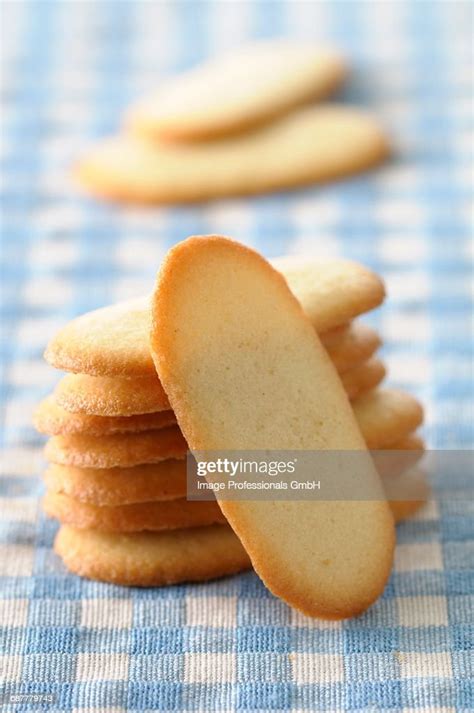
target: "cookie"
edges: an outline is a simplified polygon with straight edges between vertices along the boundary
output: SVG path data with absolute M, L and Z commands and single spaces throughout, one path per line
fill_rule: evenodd
M 427 485 L 426 489 L 420 490 L 420 494 L 417 496 L 422 498 L 421 499 L 406 500 L 405 501 L 399 500 L 390 502 L 390 504 L 395 521 L 397 525 L 413 516 L 427 503 L 430 493 L 429 487 Z M 423 498 L 422 493 L 424 493 Z
M 191 238 L 171 248 L 158 275 L 152 310 L 151 348 L 157 371 L 191 450 L 200 458 L 208 451 L 296 450 L 345 449 L 361 451 L 349 472 L 342 468 L 336 475 L 342 490 L 356 477 L 373 496 L 367 500 L 221 501 L 219 505 L 249 555 L 257 573 L 272 592 L 307 615 L 336 619 L 352 616 L 366 609 L 382 592 L 391 569 L 394 543 L 393 519 L 378 476 L 368 453 L 338 376 L 314 329 L 280 274 L 256 252 L 233 241 L 217 236 Z
M 81 374 L 67 374 L 56 386 L 53 400 L 41 406 L 36 418 L 39 430 L 54 435 L 58 433 L 90 433 L 94 435 L 101 435 L 100 428 L 106 427 L 110 433 L 115 432 L 140 431 L 160 427 L 174 422 L 168 401 L 158 377 L 127 378 L 100 377 Z M 341 338 L 338 348 L 334 350 L 335 355 L 342 367 L 348 366 L 350 354 L 355 359 L 371 352 L 379 341 L 377 336 L 377 340 L 370 338 L 359 344 Z M 356 367 L 352 364 L 352 375 L 347 374 L 347 379 L 343 379 L 343 383 L 347 383 L 348 392 L 353 396 L 377 384 L 374 367 L 372 380 L 367 370 L 354 371 Z M 102 416 L 102 421 L 87 421 L 87 414 L 90 418 Z M 68 412 L 78 416 L 68 420 Z M 365 362 L 353 362 L 361 368 Z M 160 411 L 164 407 L 168 407 L 168 411 Z M 87 430 L 80 430 L 83 424 Z M 81 422 L 81 413 L 85 420 Z M 157 409 L 158 413 L 150 413 Z
M 384 378 L 386 374 L 386 369 L 382 361 L 376 358 L 372 358 L 349 370 L 340 375 L 343 386 L 350 400 L 353 400 L 362 394 L 378 386 Z
M 162 532 L 148 532 L 129 534 L 114 534 L 74 528 L 63 524 L 56 537 L 54 547 L 68 569 L 79 576 L 120 585 L 139 586 L 157 586 L 175 584 L 180 582 L 208 580 L 236 573 L 250 568 L 250 561 L 242 545 L 229 526 L 220 525 Z
M 421 499 L 417 499 L 401 501 L 401 500 L 390 503 L 393 514 L 397 525 L 402 522 L 410 518 L 418 512 L 421 508 L 425 506 L 428 501 L 431 492 L 428 486 L 424 490 L 425 496 Z M 420 491 L 420 498 L 421 496 L 421 489 Z
M 425 452 L 426 447 L 423 439 L 416 434 L 411 434 L 398 441 L 381 449 L 374 450 L 371 452 L 376 467 L 384 483 L 386 478 L 392 478 L 407 472 L 421 459 Z
M 129 504 L 120 506 L 99 506 L 76 500 L 66 495 L 52 492 L 47 492 L 43 502 L 44 510 L 48 516 L 58 519 L 61 523 L 71 525 L 78 528 L 93 529 L 110 532 L 136 532 L 144 530 L 158 531 L 162 530 L 204 526 L 227 522 L 218 505 L 215 501 L 197 501 L 193 502 L 182 499 Z
M 300 303 L 306 315 L 320 334 L 350 321 L 359 315 L 372 310 L 381 304 L 385 296 L 385 290 L 383 282 L 373 271 L 358 263 L 346 260 L 325 259 L 306 256 L 283 256 L 270 262 L 284 276 L 291 290 Z
M 423 410 L 418 401 L 412 396 L 404 392 L 392 389 L 375 389 L 364 394 L 355 399 L 352 404 L 354 412 L 368 447 L 372 449 L 387 448 L 398 442 L 421 425 L 423 418 Z
M 426 446 L 424 441 L 422 437 L 415 433 L 411 433 L 397 441 L 389 447 L 395 450 L 400 450 L 413 452 L 414 451 L 425 451 Z
M 96 436 L 104 436 L 117 433 L 136 432 L 159 429 L 175 424 L 176 420 L 173 412 L 169 410 L 132 416 L 105 417 L 67 411 L 60 406 L 53 397 L 49 396 L 41 402 L 34 415 L 34 425 L 38 431 L 47 435 L 71 435 L 80 434 Z M 88 379 L 98 379 L 101 377 L 84 377 Z M 77 402 L 67 401 L 73 405 Z M 77 375 L 80 379 L 81 375 Z
M 155 412 L 170 411 L 169 403 L 159 380 L 156 376 L 123 378 L 115 377 L 92 376 L 85 374 L 67 374 L 57 384 L 54 393 L 54 399 L 62 408 L 73 413 L 82 413 L 107 417 L 111 417 L 150 414 Z
M 143 377 L 157 377 L 149 349 L 150 309 L 149 298 L 143 297 L 106 307 L 84 314 L 65 325 L 49 343 L 44 358 L 54 367 L 65 371 L 96 376 Z M 367 268 L 355 262 L 331 259 L 302 257 L 290 257 L 276 259 L 273 264 L 282 272 L 302 304 L 312 323 L 325 341 L 324 331 L 330 330 L 329 339 L 333 341 L 341 336 L 340 326 L 357 316 L 378 306 L 384 299 L 384 287 L 380 278 Z M 114 385 L 110 382 L 100 390 L 102 394 Z M 167 408 L 167 401 L 163 391 L 162 408 Z M 150 386 L 144 382 L 143 388 L 145 393 Z M 78 383 L 77 392 L 82 387 Z
M 337 52 L 286 40 L 273 40 L 249 44 L 236 52 L 212 59 L 181 75 L 171 77 L 152 95 L 138 102 L 128 113 L 126 123 L 130 130 L 153 139 L 180 141 L 206 140 L 245 130 L 272 120 L 298 106 L 327 96 L 339 87 L 347 73 L 344 61 Z
M 92 148 L 78 164 L 75 173 L 80 184 L 96 197 L 135 203 L 164 204 L 186 203 L 287 189 L 309 184 L 324 183 L 365 171 L 378 165 L 389 156 L 389 144 L 384 132 L 374 117 L 357 109 L 342 105 L 324 105 L 300 109 L 272 123 L 238 135 L 207 142 L 182 144 L 153 141 L 126 134 L 115 136 Z
M 156 463 L 164 460 L 176 458 L 185 458 L 187 450 L 187 445 L 178 427 L 172 426 L 163 429 L 138 433 L 115 434 L 101 437 L 97 437 L 85 435 L 76 435 L 54 436 L 47 441 L 45 448 L 45 456 L 50 462 L 61 465 L 76 466 L 84 468 L 100 468 L 129 467 L 149 463 Z
M 49 343 L 44 355 L 46 361 L 54 367 L 66 371 L 91 375 L 132 377 L 154 376 L 155 372 L 149 350 L 148 337 L 150 326 L 150 305 L 148 297 L 140 297 L 85 313 L 66 324 Z
M 386 488 L 387 495 L 390 499 L 390 504 L 395 520 L 397 523 L 410 517 L 422 507 L 429 499 L 431 492 L 426 474 L 421 468 L 416 468 L 408 471 L 400 476 L 384 481 Z
M 186 459 L 176 460 L 172 459 L 153 464 L 148 464 L 127 468 L 106 468 L 98 469 L 50 464 L 44 477 L 48 490 L 71 497 L 76 500 L 91 503 L 98 506 L 113 506 L 144 502 L 171 500 L 187 497 Z
M 372 357 L 382 344 L 382 340 L 376 331 L 370 327 L 356 320 L 343 330 L 338 339 L 336 339 L 330 334 L 329 340 L 323 344 L 339 374 L 345 372 L 364 362 Z
M 334 327 L 319 334 L 321 341 L 326 348 L 331 347 L 336 347 L 342 340 L 346 338 L 347 332 L 351 329 L 352 323 L 351 321 L 336 327 Z M 280 260 L 283 258 L 277 258 Z M 271 259 L 269 263 L 272 263 Z

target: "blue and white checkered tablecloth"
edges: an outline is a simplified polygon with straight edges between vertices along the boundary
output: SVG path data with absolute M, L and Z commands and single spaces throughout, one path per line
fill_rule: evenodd
M 63 323 L 79 313 L 150 289 L 160 260 L 172 244 L 193 233 L 223 232 L 256 247 L 269 257 L 284 253 L 321 253 L 355 258 L 377 269 L 387 281 L 389 300 L 371 319 L 383 333 L 391 383 L 420 396 L 427 410 L 425 434 L 432 449 L 472 448 L 472 213 L 471 55 L 472 5 L 468 2 L 111 2 L 2 2 L 3 89 L 2 182 L 2 458 L 0 548 L 1 697 L 11 693 L 43 693 L 55 695 L 55 704 L 4 704 L 4 711 L 46 710 L 115 713 L 119 711 L 425 711 L 445 713 L 473 709 L 474 513 L 472 500 L 434 502 L 399 528 L 395 568 L 383 598 L 366 615 L 339 624 L 308 620 L 270 595 L 252 572 L 212 583 L 148 590 L 128 589 L 81 580 L 67 573 L 50 548 L 57 525 L 44 517 L 39 506 L 42 440 L 31 427 L 31 411 L 58 379 L 41 359 L 45 343 Z M 328 187 L 182 208 L 133 209 L 99 204 L 81 195 L 69 181 L 68 168 L 90 140 L 114 130 L 123 107 L 166 75 L 250 38 L 282 35 L 339 45 L 349 56 L 354 72 L 341 100 L 370 107 L 389 126 L 397 147 L 396 159 L 376 173 Z

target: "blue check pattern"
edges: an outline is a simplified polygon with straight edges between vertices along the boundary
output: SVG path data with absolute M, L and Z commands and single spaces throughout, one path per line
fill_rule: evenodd
M 474 513 L 472 500 L 431 502 L 417 517 L 399 526 L 394 572 L 382 599 L 363 616 L 340 624 L 309 620 L 270 595 L 253 572 L 207 584 L 144 590 L 108 586 L 70 576 L 50 549 L 57 524 L 45 519 L 39 506 L 42 440 L 30 426 L 33 405 L 51 389 L 57 377 L 42 361 L 42 349 L 60 325 L 81 312 L 149 290 L 161 259 L 171 245 L 192 233 L 223 232 L 257 248 L 269 257 L 291 252 L 339 255 L 366 262 L 385 277 L 390 298 L 370 319 L 383 334 L 391 384 L 418 394 L 427 409 L 424 433 L 432 449 L 473 448 L 471 187 L 472 183 L 471 58 L 472 5 L 468 2 L 162 2 L 11 2 L 3 3 L 2 232 L 2 474 L 0 494 L 0 700 L 6 712 L 39 710 L 114 713 L 121 711 L 473 711 Z M 280 35 L 339 45 L 349 56 L 354 72 L 340 100 L 369 107 L 387 124 L 397 149 L 391 163 L 375 173 L 326 187 L 191 207 L 143 209 L 104 205 L 82 196 L 69 181 L 69 167 L 88 142 L 115 129 L 126 105 L 165 76 L 250 38 Z M 52 694 L 54 703 L 7 703 L 9 694 Z

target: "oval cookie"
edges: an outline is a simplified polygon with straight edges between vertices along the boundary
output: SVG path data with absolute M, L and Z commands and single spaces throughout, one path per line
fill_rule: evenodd
M 187 445 L 179 428 L 174 426 L 163 429 L 130 434 L 117 434 L 99 437 L 90 436 L 81 434 L 65 436 L 54 436 L 47 441 L 45 448 L 45 457 L 54 464 L 96 468 L 128 467 L 149 463 L 154 463 L 173 458 L 184 458 L 187 452 Z
M 384 481 L 387 493 L 387 497 L 390 497 L 390 504 L 396 523 L 408 518 L 417 512 L 429 499 L 431 491 L 426 474 L 422 468 L 416 468 L 405 472 L 398 476 Z
M 342 57 L 334 51 L 315 48 L 310 45 L 282 40 L 273 40 L 250 44 L 236 52 L 210 60 L 183 74 L 171 78 L 153 95 L 139 102 L 129 113 L 127 119 L 128 128 L 149 138 L 182 141 L 207 139 L 245 130 L 268 121 L 303 103 L 325 97 L 339 87 L 346 75 L 346 68 Z
M 341 374 L 341 381 L 348 396 L 351 401 L 355 400 L 356 398 L 379 385 L 386 375 L 386 369 L 382 361 L 376 358 L 372 358 L 353 368 Z
M 155 531 L 203 526 L 226 522 L 224 515 L 215 501 L 199 501 L 193 502 L 182 499 L 129 504 L 118 506 L 100 506 L 76 500 L 66 495 L 48 491 L 43 501 L 44 510 L 48 516 L 58 519 L 62 523 L 85 529 L 93 529 L 110 532 L 136 532 L 146 530 Z
M 365 266 L 353 261 L 317 258 L 304 256 L 285 256 L 274 259 L 271 263 L 285 278 L 291 290 L 300 303 L 307 317 L 315 326 L 320 335 L 328 331 L 329 345 L 333 329 L 353 319 L 359 315 L 372 310 L 383 302 L 385 294 L 384 284 L 379 276 Z
M 80 576 L 120 585 L 137 586 L 163 586 L 181 582 L 207 580 L 243 571 L 251 567 L 249 558 L 237 537 L 227 525 L 218 525 L 158 533 L 150 532 L 127 534 L 108 533 L 74 528 L 63 524 L 59 530 L 55 540 L 54 549 L 69 570 Z
M 44 355 L 45 360 L 56 368 L 71 372 L 105 376 L 146 376 L 155 374 L 149 350 L 148 337 L 150 326 L 150 305 L 148 297 L 140 297 L 85 313 L 66 324 L 49 343 Z
M 65 495 L 80 501 L 87 502 L 100 506 L 113 506 L 141 502 L 172 500 L 186 497 L 187 488 L 186 467 L 186 459 L 176 460 L 169 459 L 155 464 L 145 464 L 127 468 L 106 468 L 98 469 L 50 464 L 44 476 L 48 490 Z
M 71 435 L 80 434 L 96 436 L 105 436 L 117 433 L 138 432 L 159 429 L 175 424 L 176 420 L 174 414 L 171 410 L 161 411 L 154 413 L 146 413 L 142 415 L 107 417 L 67 411 L 58 404 L 53 396 L 49 396 L 41 402 L 34 415 L 34 425 L 39 432 L 49 435 Z M 88 377 L 96 379 L 99 377 Z
M 352 616 L 366 609 L 381 594 L 391 570 L 394 542 L 393 519 L 380 482 L 336 372 L 318 338 L 283 278 L 258 253 L 220 236 L 192 237 L 171 249 L 159 274 L 153 301 L 151 347 L 157 370 L 180 426 L 192 451 L 313 450 L 347 449 L 361 451 L 350 473 L 338 472 L 338 482 L 342 488 L 356 476 L 375 497 L 365 501 L 223 501 L 218 504 L 242 542 L 259 576 L 274 594 L 309 615 L 336 619 Z
M 336 369 L 339 373 L 343 373 L 368 360 L 380 348 L 382 341 L 379 335 L 375 330 L 359 321 L 354 321 L 343 332 L 339 339 L 329 338 L 328 342 L 321 340 L 323 343 Z
M 389 154 L 388 140 L 377 121 L 368 114 L 347 106 L 325 105 L 299 110 L 268 125 L 240 135 L 204 143 L 174 144 L 154 142 L 125 134 L 105 140 L 89 152 L 76 167 L 76 175 L 82 186 L 98 197 L 138 203 L 176 204 L 287 189 L 303 185 L 327 182 L 367 170 L 381 163 Z
M 409 471 L 424 455 L 426 448 L 424 440 L 416 434 L 412 433 L 389 445 L 372 451 L 372 456 L 377 469 L 384 483 L 386 478 L 395 478 Z
M 150 415 L 148 421 L 153 422 L 152 414 L 156 412 L 169 413 L 170 409 L 169 402 L 157 376 L 121 378 L 122 377 L 91 376 L 87 374 L 67 374 L 58 383 L 54 391 L 54 398 L 61 407 L 70 412 L 107 417 L 121 417 Z
M 352 404 L 356 418 L 363 433 L 368 448 L 374 449 L 381 448 L 387 448 L 395 444 L 420 426 L 423 420 L 423 409 L 417 400 L 412 396 L 404 392 L 392 389 L 376 389 L 358 397 Z

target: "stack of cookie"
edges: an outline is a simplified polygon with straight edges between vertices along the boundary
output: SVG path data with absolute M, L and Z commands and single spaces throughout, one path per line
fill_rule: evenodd
M 186 444 L 154 367 L 149 348 L 150 302 L 147 297 L 92 311 L 68 323 L 51 341 L 44 356 L 52 366 L 70 372 L 61 379 L 54 392 L 41 403 L 34 419 L 39 431 L 50 436 L 45 452 L 50 463 L 45 475 L 47 489 L 45 511 L 62 524 L 55 546 L 69 568 L 78 574 L 107 581 L 144 586 L 210 578 L 250 567 L 249 559 L 215 501 L 196 502 L 186 500 Z M 381 304 L 385 295 L 380 278 L 363 266 L 349 261 L 282 258 L 272 263 L 283 274 L 324 345 L 349 396 L 362 433 L 369 449 L 399 449 L 420 453 L 424 444 L 414 433 L 422 420 L 422 409 L 409 394 L 378 388 L 385 375 L 385 366 L 376 353 L 382 342 L 378 333 L 357 318 Z M 410 513 L 419 503 L 414 500 L 392 503 L 396 519 Z
M 370 169 L 383 161 L 389 155 L 389 144 L 384 132 L 373 117 L 353 107 L 319 103 L 339 88 L 348 73 L 343 58 L 335 51 L 318 49 L 304 44 L 280 40 L 255 43 L 229 56 L 220 57 L 168 81 L 152 96 L 132 107 L 123 123 L 124 131 L 91 150 L 77 165 L 77 176 L 82 185 L 96 195 L 118 200 L 126 200 L 144 203 L 168 203 L 189 202 L 289 188 L 305 184 L 323 182 Z

